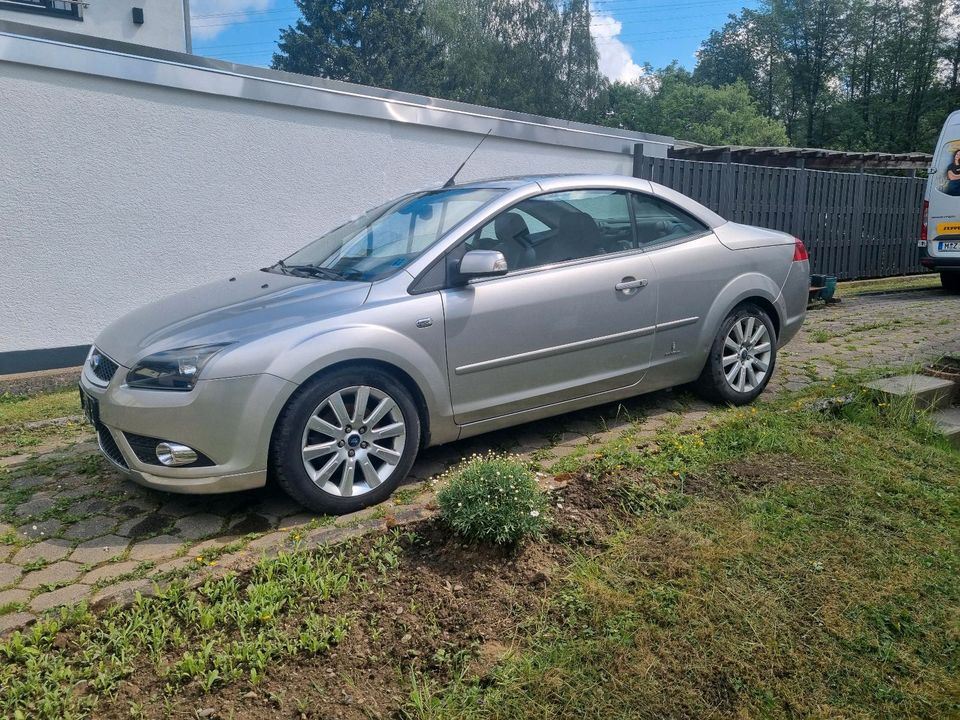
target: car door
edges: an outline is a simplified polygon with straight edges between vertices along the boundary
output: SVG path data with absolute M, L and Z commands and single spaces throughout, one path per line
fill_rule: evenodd
M 545 194 L 525 201 L 501 214 L 465 242 L 456 253 L 475 248 L 501 250 L 512 268 L 505 276 L 472 281 L 464 287 L 450 287 L 441 291 L 445 320 L 449 380 L 455 421 L 465 424 L 632 385 L 640 381 L 650 360 L 656 320 L 658 286 L 651 260 L 637 247 L 627 193 L 614 190 L 588 190 Z
M 700 342 L 703 321 L 717 296 L 727 283 L 741 270 L 736 263 L 744 261 L 725 248 L 706 224 L 665 199 L 646 193 L 631 193 L 639 245 L 653 264 L 660 281 L 658 297 L 657 332 L 651 363 L 651 384 L 658 386 L 683 383 L 694 379 L 703 367 L 703 349 Z

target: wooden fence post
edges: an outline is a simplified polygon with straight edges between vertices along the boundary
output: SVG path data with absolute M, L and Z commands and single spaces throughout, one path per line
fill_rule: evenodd
M 865 205 L 865 190 L 866 180 L 863 165 L 860 165 L 857 172 L 851 234 L 851 249 L 849 266 L 850 274 L 846 279 L 856 279 L 864 274 L 861 266 L 863 254 L 862 250 L 864 242 L 863 234 Z
M 727 150 L 722 153 L 721 158 L 722 165 L 721 170 L 721 185 L 719 197 L 719 203 L 720 207 L 719 214 L 728 219 L 733 219 L 735 197 L 734 190 L 734 176 L 731 151 Z
M 798 170 L 794 191 L 792 218 L 792 234 L 809 244 L 809 240 L 804 238 L 806 227 L 805 221 L 808 207 L 807 190 L 807 178 L 808 172 L 805 168 L 805 162 L 804 158 L 797 158 L 795 162 Z
M 644 175 L 643 163 L 644 159 L 644 147 L 642 143 L 635 143 L 633 150 L 633 177 L 643 179 Z

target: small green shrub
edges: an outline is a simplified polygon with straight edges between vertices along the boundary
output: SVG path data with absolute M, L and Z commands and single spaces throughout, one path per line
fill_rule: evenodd
M 530 471 L 519 458 L 491 453 L 465 461 L 454 473 L 448 485 L 438 493 L 438 502 L 442 519 L 458 534 L 471 541 L 498 544 L 516 544 L 524 539 L 541 536 L 547 523 L 547 499 L 539 489 Z

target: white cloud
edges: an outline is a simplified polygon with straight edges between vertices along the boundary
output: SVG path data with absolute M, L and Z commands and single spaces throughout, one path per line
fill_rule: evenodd
M 599 66 L 602 73 L 611 80 L 629 83 L 637 81 L 643 73 L 643 68 L 634 62 L 632 56 L 630 48 L 621 41 L 618 37 L 622 29 L 622 23 L 613 16 L 591 8 L 591 33 L 596 43 L 599 56 Z
M 190 8 L 191 14 L 191 32 L 194 40 L 207 40 L 215 37 L 226 30 L 231 26 L 250 19 L 248 12 L 266 10 L 271 6 L 273 0 L 191 0 Z

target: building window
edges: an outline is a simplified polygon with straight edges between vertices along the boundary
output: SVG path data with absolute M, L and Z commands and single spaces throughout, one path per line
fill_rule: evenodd
M 8 10 L 18 10 L 26 12 L 69 18 L 82 20 L 81 8 L 83 3 L 70 0 L 0 0 L 0 9 Z

